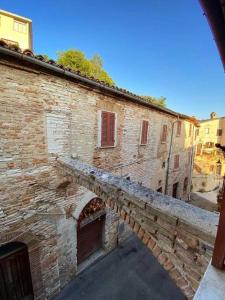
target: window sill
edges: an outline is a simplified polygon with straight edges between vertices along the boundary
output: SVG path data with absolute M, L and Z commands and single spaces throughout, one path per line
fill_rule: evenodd
M 116 145 L 112 146 L 97 146 L 97 149 L 112 149 L 116 147 Z

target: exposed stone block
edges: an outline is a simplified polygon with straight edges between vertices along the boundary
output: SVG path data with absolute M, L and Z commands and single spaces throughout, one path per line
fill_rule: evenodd
M 156 243 L 151 237 L 148 242 L 147 246 L 150 250 L 154 250 L 153 249 L 156 244 Z

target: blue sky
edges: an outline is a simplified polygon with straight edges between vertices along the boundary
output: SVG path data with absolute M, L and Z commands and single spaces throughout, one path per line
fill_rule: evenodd
M 46 54 L 55 59 L 57 51 L 75 48 L 83 50 L 89 58 L 95 53 L 100 54 L 104 61 L 104 66 L 118 86 L 125 88 L 138 94 L 157 96 L 165 96 L 167 100 L 167 106 L 176 111 L 206 119 L 211 111 L 215 111 L 221 116 L 225 115 L 225 75 L 219 55 L 206 19 L 199 4 L 198 0 L 174 0 L 170 1 L 160 0 L 52 0 L 45 1 L 24 0 L 1 0 L 0 8 L 31 18 L 33 22 L 33 39 L 35 52 L 39 54 Z

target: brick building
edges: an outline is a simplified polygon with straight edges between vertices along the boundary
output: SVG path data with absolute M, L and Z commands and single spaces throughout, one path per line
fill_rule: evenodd
M 216 147 L 216 144 L 221 144 L 223 147 L 225 144 L 225 117 L 218 117 L 216 113 L 212 112 L 209 119 L 199 121 L 199 128 L 196 132 L 196 153 L 194 161 L 194 171 L 193 186 L 194 190 L 210 191 L 222 184 L 222 179 L 225 173 L 225 159 L 223 154 L 221 150 Z
M 1 93 L 0 122 L 0 255 L 2 266 L 12 272 L 7 263 L 7 259 L 11 259 L 17 264 L 22 259 L 28 263 L 23 265 L 23 282 L 27 283 L 23 288 L 27 294 L 34 294 L 35 299 L 47 299 L 58 293 L 65 284 L 90 261 L 114 248 L 126 235 L 128 231 L 115 212 L 91 191 L 79 185 L 69 182 L 61 175 L 56 166 L 57 157 L 75 158 L 133 181 L 151 189 L 186 200 L 190 191 L 195 139 L 196 121 L 192 118 L 146 102 L 129 92 L 77 74 L 56 65 L 53 61 L 45 62 L 44 57 L 22 54 L 5 46 L 0 48 L 0 70 L 1 74 L 0 89 Z M 8 293 L 12 293 L 9 283 L 6 288 Z M 5 282 L 9 280 L 5 272 Z M 17 276 L 21 276 L 18 270 Z

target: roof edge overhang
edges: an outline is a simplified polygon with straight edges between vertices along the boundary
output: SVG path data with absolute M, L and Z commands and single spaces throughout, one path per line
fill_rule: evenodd
M 74 72 L 66 70 L 67 69 L 49 63 L 38 59 L 32 56 L 21 53 L 11 49 L 0 46 L 0 58 L 3 57 L 7 60 L 13 59 L 17 61 L 26 63 L 33 68 L 37 67 L 45 70 L 46 72 L 53 73 L 58 76 L 63 77 L 69 80 L 78 82 L 86 86 L 100 90 L 100 91 L 117 97 L 122 97 L 127 100 L 138 104 L 152 109 L 163 113 L 169 115 L 192 122 L 196 126 L 198 126 L 198 121 L 193 117 L 192 117 L 172 111 L 172 110 L 149 103 L 143 100 L 139 97 L 131 93 L 125 92 L 121 89 L 102 84 L 101 82 L 90 79 L 86 77 L 80 75 Z
M 32 20 L 28 18 L 12 13 L 4 10 L 0 9 L 0 13 L 6 16 L 12 17 L 17 19 L 18 20 L 25 21 L 29 23 L 32 23 Z
M 225 0 L 199 0 L 200 3 L 207 18 L 210 27 L 212 32 L 219 51 L 223 66 L 225 72 Z

